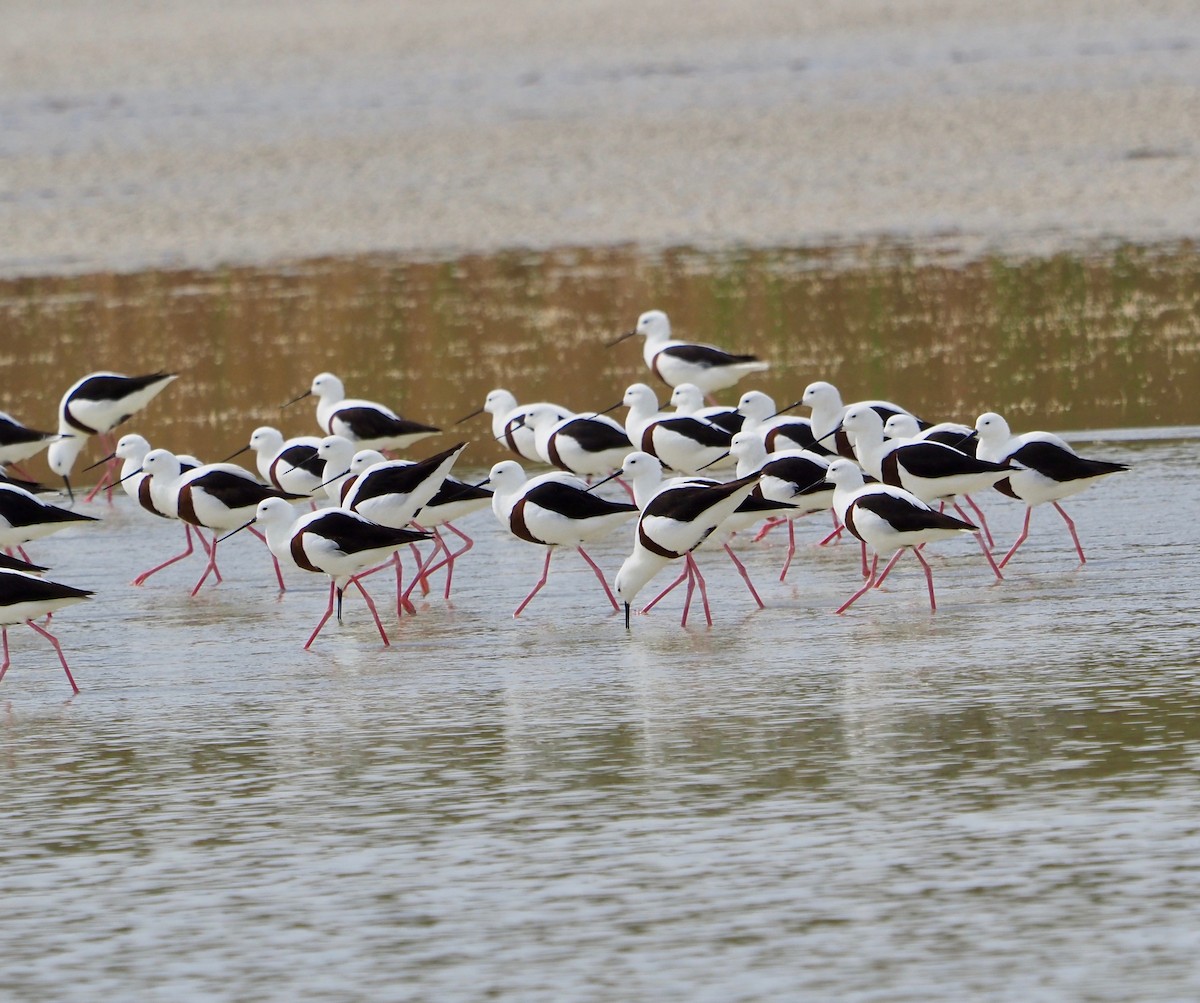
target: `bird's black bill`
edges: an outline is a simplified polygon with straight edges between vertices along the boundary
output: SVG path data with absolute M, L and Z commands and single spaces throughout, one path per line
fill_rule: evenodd
M 461 424 L 468 420 L 484 413 L 485 408 L 480 408 L 475 410 L 455 421 L 454 424 Z
M 256 519 L 252 519 L 244 524 L 216 539 L 213 543 L 220 543 L 248 528 L 256 522 Z
M 247 444 L 219 462 L 228 462 L 248 451 L 252 448 L 249 444 Z
M 632 330 L 623 334 L 614 340 L 606 343 L 606 347 L 612 347 L 634 336 L 638 333 L 636 330 Z
M 586 488 L 586 492 L 591 492 L 599 487 L 616 479 L 621 475 L 622 471 L 617 471 L 602 479 L 595 482 Z
M 84 468 L 84 472 L 89 471 L 116 458 L 116 453 L 111 453 L 106 456 Z
M 625 623 L 625 627 L 628 631 L 631 625 L 630 621 L 631 611 L 630 602 L 624 602 Z
M 279 406 L 281 410 L 294 404 L 312 395 L 311 389 Z
M 319 484 L 317 487 L 323 488 L 334 483 L 349 474 L 351 470 L 347 469 Z
M 141 467 L 138 468 L 116 481 L 114 486 L 122 484 L 126 481 L 140 474 L 144 473 L 144 469 Z
M 732 455 L 728 450 L 712 460 L 698 468 L 698 470 L 704 470 L 722 461 Z

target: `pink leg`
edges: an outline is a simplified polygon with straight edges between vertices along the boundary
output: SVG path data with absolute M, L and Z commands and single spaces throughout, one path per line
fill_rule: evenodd
M 615 480 L 626 492 L 631 503 L 636 503 L 633 488 L 623 479 L 619 477 L 615 478 Z
M 698 566 L 690 552 L 685 558 L 690 565 L 693 576 L 697 587 L 700 593 L 707 624 L 710 628 L 713 623 L 706 590 L 706 584 Z
M 1076 532 L 1075 524 L 1058 502 L 1051 503 L 1067 524 L 1073 540 L 1075 547 L 1080 558 L 1081 564 L 1086 563 L 1086 559 Z
M 984 555 L 995 576 L 999 580 L 1003 580 L 1003 576 L 993 557 L 981 531 L 973 534 L 979 544 Z M 954 507 L 959 516 L 966 521 L 970 521 L 962 507 L 955 502 Z
M 209 554 L 209 561 L 201 577 L 194 587 L 191 592 L 191 596 L 195 597 L 210 573 L 214 573 L 216 577 L 215 581 L 219 583 L 221 580 L 216 562 L 217 543 L 215 534 Z
M 541 578 L 529 594 L 516 609 L 513 614 L 514 618 L 519 616 L 533 598 L 541 589 L 545 585 L 548 578 L 548 571 L 553 552 L 553 548 L 548 548 Z
M 736 556 L 728 544 L 724 544 L 724 548 L 757 604 L 760 609 L 764 608 L 764 604 L 754 586 L 743 563 Z
M 594 572 L 599 580 L 614 610 L 618 610 L 620 607 L 616 599 L 608 585 L 603 572 L 589 555 L 584 551 L 582 547 L 577 547 L 576 549 L 580 555 L 587 562 Z
M 334 610 L 335 590 L 335 584 L 331 580 L 329 594 L 329 602 L 325 612 L 308 639 L 304 646 L 304 650 L 308 650 L 311 645 L 319 634 L 332 615 Z
M 1018 538 L 1002 560 L 999 563 L 999 567 L 1003 569 L 1006 565 L 1027 538 L 1029 531 L 1032 509 L 1033 508 L 1027 507 L 1022 530 Z
M 833 517 L 834 530 L 819 542 L 818 546 L 825 546 L 837 540 L 839 540 L 845 528 L 840 523 L 835 512 L 831 509 Z
M 888 575 L 902 556 L 905 548 L 902 548 L 893 555 L 885 566 L 881 574 L 874 578 L 874 587 L 879 588 Z M 874 576 L 874 566 L 872 569 L 872 576 Z
M 393 561 L 395 573 L 397 604 L 397 615 L 399 619 L 405 611 L 412 615 L 416 614 L 415 607 L 408 597 L 411 586 L 408 590 L 404 589 L 402 579 L 402 565 L 398 550 L 393 556 Z M 414 579 L 414 586 L 419 579 L 422 568 L 418 567 L 418 577 Z M 358 585 L 361 591 L 363 586 Z
M 984 513 L 982 510 L 969 495 L 962 495 L 963 499 L 970 507 L 975 514 L 979 525 L 986 539 L 989 550 L 995 547 L 995 541 L 989 527 Z
M 366 603 L 373 617 L 382 639 L 384 646 L 391 646 L 380 619 L 375 605 L 370 595 L 356 578 L 351 578 L 351 583 L 355 585 L 363 596 Z
M 54 636 L 31 620 L 25 622 L 35 631 L 48 639 L 56 651 L 74 693 L 78 694 L 80 691 L 72 675 L 58 640 Z
M 168 566 L 181 560 L 192 554 L 194 550 L 192 534 L 192 528 L 189 523 L 184 523 L 186 538 L 186 550 L 172 557 L 166 561 L 138 575 L 132 582 L 133 586 L 141 586 L 149 577 Z
M 753 542 L 759 542 L 774 529 L 783 524 L 786 520 L 782 517 L 770 517 L 764 524 L 757 534 L 752 538 Z
M 914 554 L 922 565 L 926 576 L 930 601 L 931 612 L 936 612 L 936 605 L 931 567 L 918 549 L 914 549 Z
M 788 538 L 789 542 L 787 555 L 779 579 L 781 582 L 785 580 L 796 550 L 794 520 L 788 520 Z
M 6 627 L 0 627 L 0 636 L 3 642 L 3 663 L 0 667 L 0 680 L 2 680 L 10 664 L 9 648 Z
M 669 585 L 645 606 L 640 611 L 641 614 L 645 614 L 662 599 L 687 579 L 689 578 L 689 573 L 685 565 L 685 570 Z
M 865 541 L 860 541 L 861 565 L 862 576 L 865 578 L 869 578 L 871 574 L 868 567 L 867 549 Z
M 874 574 L 878 563 L 878 557 L 877 553 L 874 557 L 869 576 L 866 583 L 835 611 L 835 615 L 841 615 L 855 602 L 870 590 L 875 584 L 875 578 Z
M 280 592 L 286 592 L 286 586 L 278 559 L 271 553 L 274 569 L 279 587 Z M 268 552 L 270 552 L 266 537 L 251 525 L 248 530 L 263 542 L 264 546 L 268 546 Z M 218 573 L 217 582 L 222 581 Z M 214 537 L 214 551 L 215 549 L 215 535 Z M 214 559 L 214 568 L 215 566 L 215 557 Z
M 695 588 L 696 581 L 693 569 L 694 564 L 685 559 L 685 570 L 684 574 L 687 580 L 687 592 L 685 598 L 681 620 L 681 627 L 686 627 L 688 617 L 691 603 Z
M 429 582 L 421 570 L 425 562 L 421 556 L 420 552 L 415 543 L 411 543 L 410 547 L 414 555 L 415 562 L 418 569 L 417 576 L 423 596 L 428 595 L 430 589 Z
M 473 548 L 474 542 L 472 538 L 451 523 L 444 523 L 445 528 L 455 534 L 465 545 L 455 551 L 450 551 L 439 531 L 435 530 L 435 536 L 441 543 L 447 554 L 445 564 L 447 571 L 444 593 L 444 599 L 448 600 L 450 596 L 454 562 L 460 557 Z

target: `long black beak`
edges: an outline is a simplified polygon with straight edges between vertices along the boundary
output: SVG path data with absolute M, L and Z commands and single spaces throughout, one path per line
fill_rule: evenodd
M 623 334 L 619 337 L 607 343 L 606 342 L 606 347 L 612 347 L 634 336 L 638 333 L 636 330 L 632 330 Z
M 460 424 L 485 412 L 485 408 L 482 407 L 473 411 L 454 422 L 455 425 Z
M 218 462 L 229 462 L 242 454 L 249 451 L 252 447 L 248 444 Z
M 458 490 L 445 496 L 447 501 L 452 500 L 466 494 L 470 490 L 487 485 L 490 481 L 490 476 L 478 482 L 471 484 L 465 484 Z
M 144 468 L 140 467 L 119 479 L 115 484 L 118 485 L 144 472 Z
M 63 478 L 64 483 L 70 504 L 74 504 L 75 498 L 68 476 L 64 475 Z
M 324 481 L 317 486 L 322 488 L 335 482 L 348 475 L 350 471 L 348 467 L 346 470 Z
M 214 543 L 219 543 L 248 528 L 256 522 L 256 519 L 252 519 L 246 523 L 216 539 Z
M 83 467 L 84 472 L 88 471 L 96 467 L 106 463 L 116 458 L 115 452 L 109 454 L 96 462 L 84 468 Z
M 629 602 L 624 602 L 625 623 L 625 627 L 628 631 L 631 625 L 630 622 L 631 607 Z
M 728 450 L 720 455 L 697 469 L 700 470 L 704 470 L 718 463 L 732 455 Z
M 591 492 L 602 485 L 606 484 L 620 477 L 623 471 L 619 470 L 602 479 L 593 483 L 585 489 L 587 492 Z
M 601 411 L 596 412 L 596 416 L 605 415 L 615 410 L 623 405 L 625 401 L 621 400 Z
M 306 398 L 307 397 L 312 395 L 312 390 L 310 389 L 279 406 L 281 410 Z

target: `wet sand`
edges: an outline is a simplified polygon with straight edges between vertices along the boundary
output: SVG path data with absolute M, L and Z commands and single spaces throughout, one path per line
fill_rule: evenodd
M 646 246 L 793 246 L 888 237 L 972 254 L 989 248 L 1030 254 L 1118 239 L 1152 242 L 1200 233 L 1200 157 L 1193 126 L 1200 118 L 1200 25 L 1186 0 L 1006 4 L 846 0 L 824 11 L 790 3 L 510 3 L 503 6 L 460 0 L 432 5 L 303 1 L 259 5 L 172 3 L 10 3 L 0 44 L 1 274 L 20 274 L 276 260 L 372 251 L 435 255 L 506 248 L 631 243 Z

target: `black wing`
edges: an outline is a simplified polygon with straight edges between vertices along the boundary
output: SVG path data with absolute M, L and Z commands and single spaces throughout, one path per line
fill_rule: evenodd
M 873 513 L 890 524 L 897 532 L 913 532 L 933 528 L 977 530 L 974 525 L 952 516 L 914 505 L 902 498 L 898 498 L 883 491 L 863 495 L 851 503 L 851 510 L 856 507 Z
M 747 354 L 733 354 L 711 346 L 699 344 L 670 345 L 657 354 L 666 355 L 695 365 L 717 367 L 735 363 L 760 361 L 756 356 Z
M 440 431 L 438 428 L 400 417 L 393 417 L 378 409 L 366 407 L 347 407 L 335 411 L 330 420 L 338 419 L 346 423 L 359 439 L 367 440 L 416 434 L 424 432 L 433 433 Z
M 597 421 L 587 418 L 576 418 L 566 423 L 555 432 L 555 437 L 560 436 L 569 437 L 578 443 L 580 447 L 589 452 L 597 453 L 610 449 L 623 448 L 632 448 L 627 435 L 624 431 L 604 421 Z
M 573 519 L 584 519 L 622 512 L 637 512 L 636 506 L 629 503 L 611 501 L 595 494 L 561 482 L 549 481 L 535 486 L 526 492 L 524 497 L 531 503 L 539 507 Z
M 1128 469 L 1127 465 L 1119 463 L 1086 459 L 1049 442 L 1035 441 L 1024 444 L 1008 458 L 1057 481 L 1062 482 L 1093 477 Z

